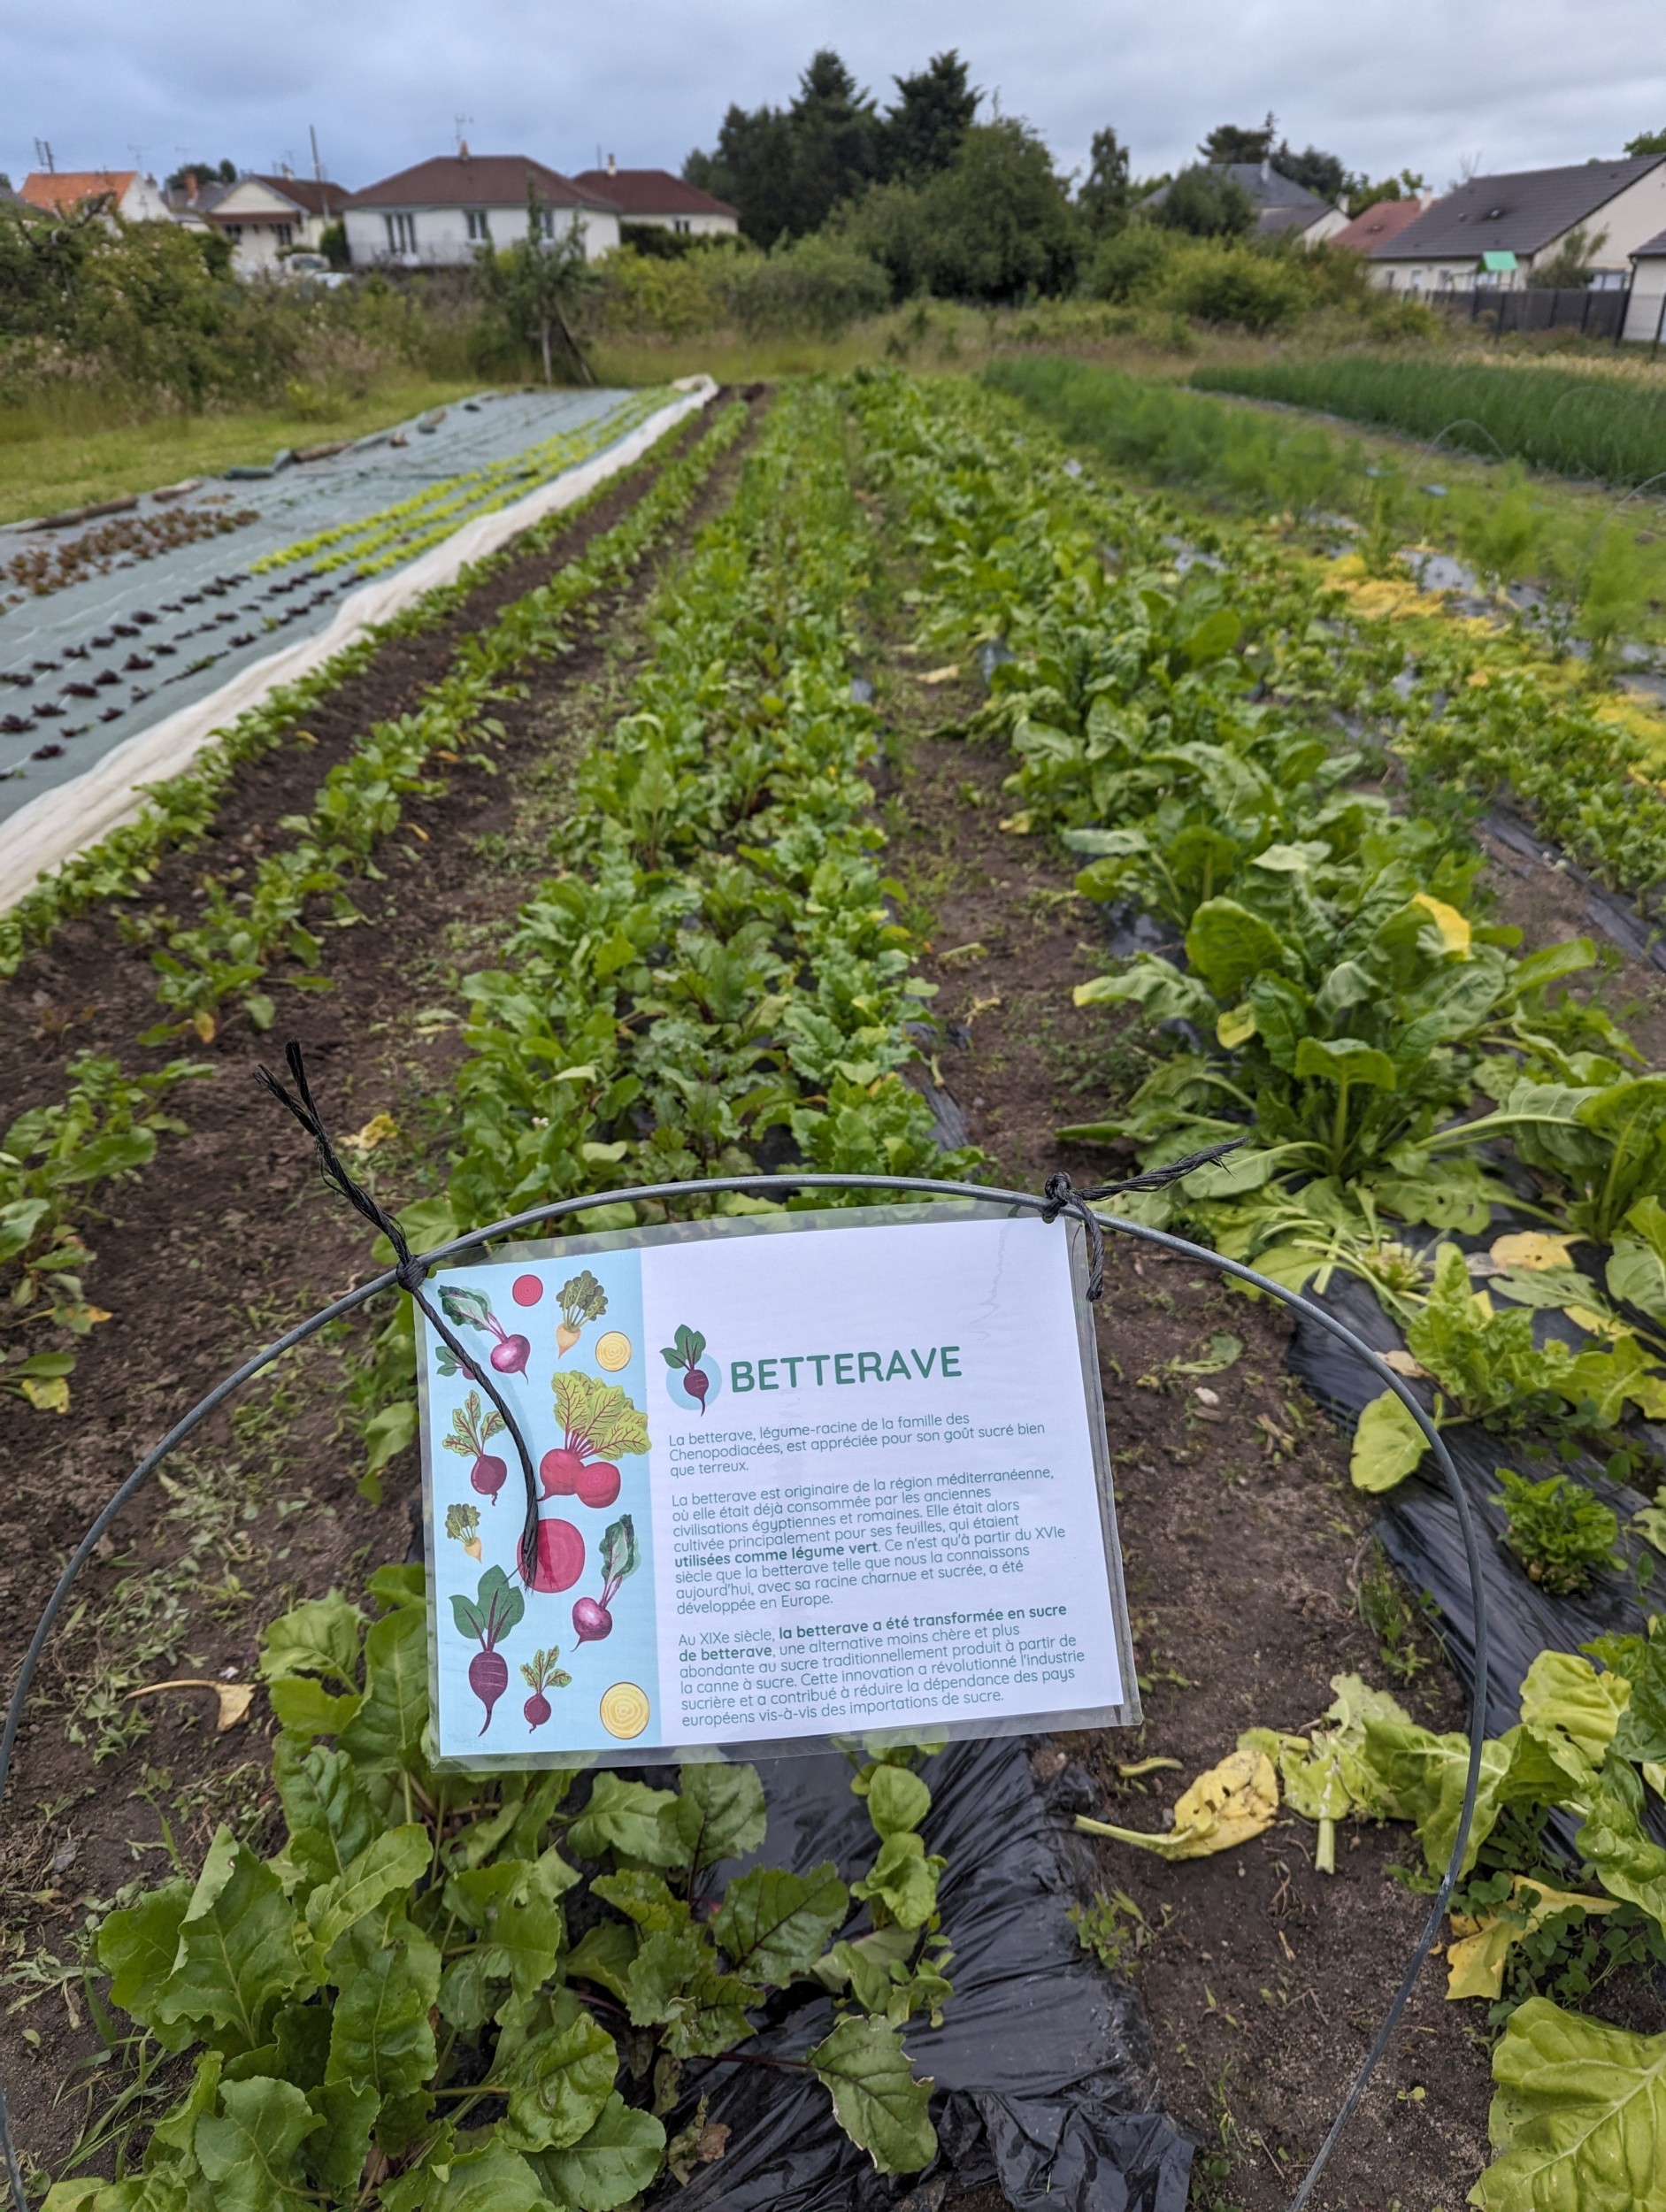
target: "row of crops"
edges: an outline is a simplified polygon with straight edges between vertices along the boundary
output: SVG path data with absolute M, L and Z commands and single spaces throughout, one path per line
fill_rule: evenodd
M 763 1787 L 749 1767 L 687 1769 L 673 1791 L 601 1774 L 575 1806 L 571 1773 L 478 1779 L 435 1775 L 425 1756 L 426 1621 L 420 1569 L 384 1568 L 370 1582 L 375 1620 L 338 1596 L 302 1605 L 266 1632 L 261 1666 L 280 1726 L 274 1755 L 288 1838 L 271 1860 L 222 1835 L 196 1881 L 175 1880 L 104 1920 L 96 1946 L 113 2001 L 167 2050 L 196 2055 L 189 2090 L 154 2130 L 142 2180 L 59 2182 L 50 2202 L 125 2212 L 156 2192 L 192 2193 L 257 2164 L 281 2196 L 359 2202 L 370 2172 L 386 2206 L 457 2212 L 465 2206 L 612 2208 L 707 2156 L 703 2102 L 675 2130 L 681 2068 L 746 2046 L 773 1990 L 806 1978 L 839 2000 L 833 2027 L 788 2064 L 824 2082 L 840 2123 L 883 2171 L 917 2171 L 936 2140 L 901 2033 L 949 1997 L 935 1900 L 942 1863 L 921 1840 L 932 1795 L 903 1752 L 856 1769 L 879 1848 L 870 1872 L 848 1885 L 830 1862 L 803 1876 L 765 1865 L 731 1882 L 711 1910 L 712 1869 L 764 1840 Z M 657 603 L 656 653 L 627 713 L 582 764 L 564 868 L 527 900 L 504 972 L 472 979 L 450 1205 L 465 1218 L 621 1170 L 674 1173 L 748 1166 L 772 1128 L 787 1126 L 798 1154 L 831 1168 L 927 1168 L 936 1160 L 925 1102 L 894 1073 L 922 1003 L 903 933 L 888 919 L 867 821 L 872 714 L 851 697 L 852 612 L 873 534 L 849 493 L 838 403 L 824 388 L 784 402 L 732 505 Z M 612 1911 L 571 1944 L 563 1932 L 580 1887 Z M 703 467 L 733 431 L 721 423 L 696 457 Z M 857 1906 L 866 1931 L 835 1941 Z
M 1300 413 L 1243 406 L 1162 381 L 1094 368 L 1063 357 L 1032 355 L 998 362 L 988 373 L 996 387 L 1043 407 L 1057 426 L 1143 482 L 1205 497 L 1230 510 L 1286 519 L 1323 540 L 1348 531 L 1361 566 L 1376 579 L 1401 572 L 1408 557 L 1418 570 L 1463 564 L 1473 590 L 1495 596 L 1518 624 L 1530 623 L 1543 641 L 1563 652 L 1575 646 L 1602 665 L 1659 642 L 1666 588 L 1666 557 L 1654 512 L 1617 495 L 1608 503 L 1575 499 L 1530 479 L 1517 460 L 1491 471 L 1452 470 L 1440 455 L 1373 448 Z M 1255 395 L 1263 372 L 1224 373 L 1210 388 Z M 1550 380 L 1514 371 L 1512 381 L 1534 387 Z M 1611 379 L 1599 385 L 1599 398 L 1615 390 Z
M 1078 997 L 1141 1020 L 1149 1079 L 1071 1134 L 1170 1160 L 1218 1135 L 1250 1141 L 1164 1202 L 1173 1220 L 1294 1285 L 1351 1275 L 1405 1325 L 1408 1359 L 1443 1422 L 1511 1432 L 1510 1455 L 1556 1454 L 1509 1524 L 1522 1570 L 1550 1589 L 1607 1572 L 1622 1535 L 1583 1470 L 1644 1463 L 1637 1417 L 1666 1412 L 1666 1097 L 1593 992 L 1587 944 L 1525 956 L 1477 900 L 1478 858 L 1452 787 L 1494 755 L 1523 803 L 1567 818 L 1593 860 L 1625 882 L 1662 833 L 1654 785 L 1601 812 L 1626 745 L 1577 687 L 1544 686 L 1515 641 L 1393 628 L 1272 546 L 1100 489 L 1037 423 L 987 393 L 879 374 L 784 396 L 729 505 L 656 603 L 655 649 L 621 717 L 580 764 L 558 868 L 528 896 L 498 967 L 462 979 L 449 1147 L 409 1226 L 426 1241 L 550 1195 L 787 1164 L 853 1172 L 964 1174 L 903 1073 L 932 1018 L 873 826 L 864 599 L 876 563 L 908 553 L 924 649 L 994 668 L 975 733 L 1011 745 L 1012 835 L 1061 836 L 1083 861 L 1082 896 L 1159 917 L 1173 941 L 1082 987 Z M 749 1768 L 687 1771 L 674 1792 L 605 1776 L 573 1807 L 565 1774 L 460 1781 L 427 1767 L 420 1573 L 386 1568 L 372 1580 L 372 1620 L 339 1597 L 301 1606 L 265 1639 L 288 1842 L 272 1860 L 223 1835 L 202 1871 L 105 1920 L 97 1947 L 113 2003 L 196 2071 L 132 2180 L 60 2183 L 54 2205 L 124 2212 L 260 2165 L 280 2194 L 453 2212 L 477 2202 L 605 2212 L 700 2158 L 703 2111 L 678 2100 L 683 2065 L 745 2047 L 769 1992 L 807 1979 L 839 2000 L 833 2032 L 803 2054 L 848 2132 L 887 2171 L 917 2171 L 934 2142 L 902 2033 L 948 2000 L 926 1789 L 905 1761 L 856 1770 L 881 1848 L 864 1881 L 759 1869 L 707 1914 L 712 1864 L 763 1839 L 763 1797 Z M 1663 2048 L 1576 2009 L 1572 1965 L 1594 1927 L 1614 1962 L 1666 1955 L 1666 1863 L 1648 1809 L 1666 1784 L 1666 1637 L 1543 1654 L 1523 1686 L 1520 1722 L 1487 1747 L 1464 1892 L 1466 1993 L 1498 2007 L 1499 2154 L 1478 2200 L 1491 2208 L 1595 2202 L 1617 2175 L 1647 2187 Z M 736 410 L 660 476 L 624 521 L 470 644 L 421 710 L 375 732 L 326 780 L 291 846 L 156 939 L 159 1048 L 275 1019 L 280 988 L 328 987 L 328 920 L 349 918 L 354 878 L 451 757 L 493 747 L 492 700 L 663 536 L 743 423 Z M 94 1325 L 81 1225 L 98 1180 L 142 1167 L 174 1110 L 188 1114 L 190 1062 L 138 1075 L 89 1063 L 0 1155 L 0 1259 L 42 1336 Z M 1326 1830 L 1350 1817 L 1411 1823 L 1432 1878 L 1455 1836 L 1469 1750 L 1356 1684 L 1308 1735 L 1255 1734 L 1293 1809 Z M 305 709 L 288 699 L 127 844 L 89 859 L 57 895 L 64 907 L 136 887 L 159 849 L 202 832 L 229 776 Z M 386 1464 L 415 1430 L 409 1338 L 393 1319 L 361 1369 L 372 1457 Z M 1417 1454 L 1386 1408 L 1362 1425 L 1355 1476 L 1374 1489 L 1410 1479 Z M 38 1407 L 63 1402 L 65 1351 L 0 1367 Z M 567 1914 L 587 1893 L 612 1909 L 567 1951 Z M 1386 743 L 1412 784 L 1409 809 L 1381 795 Z M 851 442 L 887 517 L 852 495 Z M 50 932 L 49 899 L 13 939 Z M 1361 734 L 1338 747 L 1339 704 Z

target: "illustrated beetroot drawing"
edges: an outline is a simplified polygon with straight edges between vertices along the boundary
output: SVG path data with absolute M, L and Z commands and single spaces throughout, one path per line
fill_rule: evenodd
M 608 1310 L 608 1299 L 600 1281 L 587 1269 L 564 1284 L 557 1296 L 562 1318 L 556 1330 L 558 1359 L 577 1343 L 587 1323 L 601 1317 Z
M 525 1701 L 523 1711 L 531 1729 L 534 1731 L 548 1722 L 551 1716 L 552 1708 L 545 1692 L 549 1687 L 564 1688 L 570 1686 L 572 1677 L 557 1664 L 560 1656 L 558 1647 L 535 1652 L 531 1663 L 523 1663 L 521 1671 L 533 1694 Z
M 647 1452 L 649 1439 L 645 1417 L 623 1388 L 578 1371 L 557 1373 L 553 1380 L 556 1418 L 564 1441 L 544 1454 L 539 1466 L 543 1496 L 575 1496 L 585 1505 L 600 1509 L 616 1502 L 622 1484 L 617 1458 Z
M 572 1614 L 574 1632 L 581 1644 L 609 1637 L 614 1625 L 610 1608 L 623 1581 L 636 1570 L 641 1561 L 632 1518 L 627 1513 L 608 1526 L 601 1541 L 600 1555 L 603 1581 L 600 1601 L 583 1596 L 573 1604 Z
M 519 1374 L 525 1371 L 531 1354 L 530 1339 L 507 1332 L 493 1312 L 488 1298 L 481 1292 L 445 1284 L 439 1291 L 439 1301 L 443 1312 L 455 1326 L 476 1329 L 495 1339 L 488 1356 L 491 1366 L 500 1373 Z
M 699 1363 L 707 1346 L 707 1339 L 698 1332 L 679 1325 L 676 1331 L 673 1346 L 662 1348 L 662 1356 L 673 1373 L 680 1369 L 683 1386 L 689 1395 L 698 1402 L 702 1417 L 706 1410 L 706 1401 L 710 1386 L 710 1378 Z
M 495 1706 L 508 1686 L 509 1671 L 497 1644 L 523 1619 L 526 1600 L 500 1568 L 493 1567 L 481 1575 L 474 1601 L 455 1594 L 451 1600 L 456 1625 L 461 1636 L 481 1645 L 468 1666 L 470 1686 L 486 1709 L 480 1735 L 489 1728 Z
M 479 1392 L 471 1389 L 464 1406 L 453 1412 L 451 1432 L 442 1440 L 444 1448 L 472 1460 L 470 1480 L 472 1487 L 495 1505 L 509 1473 L 505 1458 L 485 1451 L 486 1441 L 504 1431 L 505 1423 L 495 1409 L 485 1409 Z
M 545 1594 L 558 1594 L 572 1586 L 583 1574 L 586 1553 L 584 1539 L 576 1526 L 562 1518 L 543 1518 L 538 1522 L 535 1560 L 532 1587 Z

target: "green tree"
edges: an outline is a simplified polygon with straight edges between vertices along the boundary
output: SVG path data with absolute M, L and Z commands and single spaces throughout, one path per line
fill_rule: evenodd
M 194 178 L 199 186 L 218 183 L 230 184 L 235 181 L 239 173 L 235 165 L 228 158 L 222 158 L 218 164 L 211 162 L 187 162 L 165 179 L 167 189 L 182 190 L 188 188 Z
M 1349 217 L 1356 217 L 1373 205 L 1386 202 L 1396 202 L 1406 197 L 1421 197 L 1427 182 L 1422 173 L 1412 172 L 1408 166 L 1395 175 L 1375 182 L 1361 177 L 1351 180 L 1345 204 Z
M 1206 163 L 1217 165 L 1234 164 L 1258 164 L 1270 158 L 1278 128 L 1276 117 L 1270 110 L 1262 127 L 1254 130 L 1227 124 L 1211 130 L 1198 150 Z
M 573 334 L 569 311 L 574 310 L 591 282 L 577 220 L 560 226 L 541 200 L 530 173 L 527 181 L 526 234 L 501 251 L 484 244 L 476 255 L 477 283 L 480 296 L 505 337 L 518 348 L 539 349 L 546 386 L 553 383 L 553 341 L 557 333 L 585 382 L 594 383 L 594 376 Z
M 1594 260 L 1608 239 L 1607 229 L 1592 234 L 1581 224 L 1570 230 L 1552 257 L 1534 264 L 1526 280 L 1532 288 L 1578 288 L 1589 285 Z
M 1340 157 L 1310 145 L 1298 154 L 1285 141 L 1271 157 L 1271 165 L 1276 173 L 1334 205 L 1341 202 L 1352 181 Z
M 1666 153 L 1666 129 L 1641 132 L 1625 143 L 1624 151 L 1629 156 L 1638 157 Z
M 1157 204 L 1148 210 L 1148 219 L 1164 227 L 1202 237 L 1246 236 L 1255 227 L 1255 205 L 1242 186 L 1217 167 L 1196 165 L 1178 173 Z
M 1003 118 L 969 128 L 953 165 L 916 187 L 898 182 L 875 188 L 851 212 L 844 227 L 850 243 L 869 254 L 885 269 L 898 298 L 926 291 L 940 297 L 1001 303 L 1020 300 L 1031 293 L 1056 294 L 1069 289 L 1074 280 L 1079 237 L 1078 219 L 1044 141 L 1019 119 Z
M 684 176 L 737 206 L 744 234 L 767 248 L 783 235 L 798 238 L 819 228 L 833 208 L 878 174 L 883 127 L 870 96 L 860 89 L 835 51 L 820 50 L 802 74 L 795 98 L 786 110 L 765 106 L 749 111 L 731 104 L 710 156 L 695 151 L 685 163 Z
M 982 93 L 969 84 L 967 65 L 954 49 L 932 57 L 925 71 L 893 79 L 899 96 L 884 116 L 881 150 L 884 174 L 913 182 L 951 165 L 974 119 Z
M 1076 205 L 1088 235 L 1097 241 L 1122 230 L 1128 219 L 1131 196 L 1129 149 L 1122 144 L 1114 128 L 1108 127 L 1094 133 L 1091 144 L 1088 173 L 1078 194 Z

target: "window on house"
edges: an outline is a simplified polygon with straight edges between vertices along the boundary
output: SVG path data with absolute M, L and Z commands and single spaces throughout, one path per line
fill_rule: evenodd
M 676 232 L 681 234 L 687 234 L 691 227 L 688 219 L 674 219 L 673 227 Z
M 278 245 L 287 247 L 292 243 L 293 236 L 292 226 L 288 223 L 282 223 L 276 227 Z
M 489 242 L 491 236 L 488 210 L 480 209 L 465 211 L 466 231 L 469 240 L 473 242 Z
M 391 253 L 414 253 L 416 250 L 415 219 L 411 214 L 385 214 L 384 219 L 388 250 Z

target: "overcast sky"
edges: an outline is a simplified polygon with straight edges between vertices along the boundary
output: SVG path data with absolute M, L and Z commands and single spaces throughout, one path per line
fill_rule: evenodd
M 1410 165 L 1442 189 L 1477 156 L 1486 171 L 1611 157 L 1638 130 L 1666 127 L 1666 48 L 1659 0 L 1403 0 L 1385 12 L 1307 0 L 1063 0 L 1021 8 L 996 0 L 726 0 L 718 7 L 663 0 L 552 7 L 520 0 L 289 0 L 279 10 L 155 0 L 119 10 L 101 0 L 54 0 L 51 6 L 0 8 L 0 165 L 19 183 L 44 138 L 59 168 L 142 165 L 162 175 L 191 155 L 264 170 L 285 161 L 310 170 L 309 124 L 316 127 L 326 174 L 352 188 L 455 144 L 459 125 L 477 152 L 526 152 L 567 173 L 613 150 L 623 165 L 678 167 L 692 145 L 710 146 L 728 103 L 785 102 L 811 50 L 831 43 L 876 93 L 940 48 L 958 46 L 980 86 L 1042 131 L 1065 169 L 1083 162 L 1093 131 L 1109 121 L 1132 147 L 1136 174 L 1172 168 L 1216 122 L 1256 123 L 1271 106 L 1295 146 L 1314 142 L 1374 176 Z

